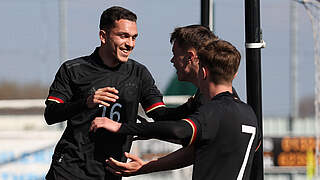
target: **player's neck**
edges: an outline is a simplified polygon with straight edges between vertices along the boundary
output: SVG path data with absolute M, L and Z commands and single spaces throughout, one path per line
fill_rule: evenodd
M 99 50 L 99 55 L 105 65 L 112 68 L 113 67 L 117 66 L 119 64 L 119 60 L 118 62 L 110 53 L 108 53 L 104 50 L 103 49 L 101 46 Z
M 230 84 L 218 84 L 210 83 L 209 86 L 208 91 L 209 89 L 209 96 L 211 100 L 214 96 L 215 96 L 223 92 L 229 91 L 228 92 L 232 93 L 232 84 L 228 85 Z

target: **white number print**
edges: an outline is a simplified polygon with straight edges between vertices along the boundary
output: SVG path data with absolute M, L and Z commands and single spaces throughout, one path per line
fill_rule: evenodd
M 242 180 L 244 173 L 245 169 L 249 156 L 250 152 L 256 132 L 256 128 L 252 126 L 244 125 L 242 125 L 242 132 L 245 133 L 251 134 L 251 135 L 247 148 L 245 156 L 239 173 L 237 179 L 238 180 Z
M 122 106 L 121 104 L 117 103 L 115 103 L 111 108 L 110 113 L 110 117 L 108 117 L 112 120 L 119 122 L 120 120 L 120 113 L 119 111 L 115 111 L 116 106 L 117 107 L 121 108 Z M 105 106 L 103 106 L 102 118 L 103 117 L 107 116 L 106 115 L 106 111 L 107 107 Z M 113 119 L 116 114 L 117 119 Z
M 105 117 L 107 107 L 102 105 L 99 105 L 99 107 L 100 107 L 104 106 L 103 107 L 102 117 Z
M 110 113 L 110 119 L 111 119 L 118 122 L 120 121 L 120 112 L 118 111 L 114 111 L 116 107 L 122 108 L 121 107 L 123 106 L 121 104 L 117 103 L 115 103 L 112 107 Z M 116 120 L 112 118 L 114 118 L 114 114 L 115 116 L 116 114 L 117 118 Z

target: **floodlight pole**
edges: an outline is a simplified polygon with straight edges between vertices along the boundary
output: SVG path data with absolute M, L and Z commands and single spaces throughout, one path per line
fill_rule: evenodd
M 65 0 L 59 0 L 59 52 L 60 66 L 67 58 L 67 48 L 66 44 L 67 38 L 67 25 L 66 21 L 67 9 L 67 1 Z M 60 130 L 63 130 L 65 125 L 62 121 L 59 125 Z
M 67 38 L 67 25 L 66 21 L 67 9 L 67 1 L 65 0 L 59 0 L 59 53 L 60 63 L 62 64 L 65 59 L 66 61 L 67 55 L 67 48 L 66 44 Z
M 298 75 L 297 66 L 298 58 L 297 47 L 297 43 L 298 37 L 297 39 L 298 28 L 298 24 L 297 19 L 298 21 L 297 6 L 297 2 L 295 1 L 290 1 L 290 111 L 288 125 L 288 129 L 291 136 L 293 133 L 293 123 L 296 118 L 298 118 L 298 87 L 298 80 L 297 82 Z
M 258 121 L 258 125 L 262 134 L 263 134 L 262 121 L 262 104 L 261 81 L 261 50 L 264 46 L 262 39 L 262 32 L 260 26 L 260 0 L 245 0 L 245 29 L 246 51 L 246 69 L 247 91 L 247 104 L 251 105 L 257 116 Z M 250 180 L 264 180 L 263 157 L 263 144 L 262 142 L 263 138 L 261 138 L 261 146 L 255 154 L 253 164 Z

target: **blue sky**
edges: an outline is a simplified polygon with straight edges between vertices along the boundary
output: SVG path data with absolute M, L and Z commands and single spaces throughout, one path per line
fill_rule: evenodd
M 169 61 L 172 56 L 169 36 L 175 27 L 200 23 L 200 0 L 165 0 L 161 1 L 139 0 L 95 0 L 91 1 L 83 0 L 69 0 L 67 10 L 67 47 L 68 59 L 90 54 L 99 43 L 98 34 L 98 24 L 100 15 L 103 10 L 113 5 L 119 5 L 134 11 L 138 16 L 138 25 L 139 35 L 135 50 L 131 57 L 145 64 L 152 73 L 160 89 L 164 91 L 169 80 L 175 73 L 174 69 Z M 0 57 L 1 61 L 0 72 L 0 81 L 7 80 L 25 83 L 37 81 L 45 85 L 50 85 L 61 62 L 59 58 L 58 15 L 58 0 L 32 0 L 28 1 L 20 0 L 1 0 L 0 13 L 1 26 L 0 31 Z M 263 113 L 267 116 L 288 116 L 289 110 L 289 0 L 270 0 L 261 2 L 261 25 L 263 32 L 263 38 L 267 43 L 267 48 L 262 50 L 262 73 Z M 215 33 L 220 37 L 233 43 L 240 51 L 243 57 L 238 76 L 234 84 L 242 99 L 246 100 L 245 79 L 244 18 L 244 1 L 226 0 L 215 0 Z M 299 24 L 298 43 L 299 60 L 298 65 L 298 86 L 299 98 L 314 95 L 314 73 L 313 42 L 310 22 L 303 7 L 298 5 Z

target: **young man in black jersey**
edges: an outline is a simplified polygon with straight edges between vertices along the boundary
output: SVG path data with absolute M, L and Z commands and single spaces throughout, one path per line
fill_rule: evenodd
M 198 80 L 197 76 L 199 69 L 199 60 L 197 57 L 198 52 L 201 48 L 205 46 L 208 41 L 214 40 L 218 40 L 218 37 L 212 33 L 212 31 L 207 27 L 200 25 L 189 25 L 187 26 L 175 28 L 171 34 L 170 41 L 173 44 L 172 49 L 173 56 L 171 62 L 176 69 L 177 75 L 179 81 L 187 81 L 192 83 L 198 87 Z M 200 106 L 208 102 L 210 100 L 201 94 L 199 90 L 197 90 L 196 94 L 192 97 L 187 102 L 180 106 L 176 108 L 170 108 L 160 107 L 153 111 L 147 113 L 148 116 L 158 117 L 156 120 L 178 120 L 184 118 L 189 115 L 194 113 Z M 192 165 L 192 162 L 186 162 L 184 157 L 189 155 L 184 151 L 189 150 L 193 148 L 185 148 L 180 150 L 176 154 L 181 157 L 181 161 L 177 161 L 176 158 L 172 161 L 179 164 L 179 165 L 184 164 L 184 166 Z M 237 95 L 236 91 L 233 89 L 233 94 Z
M 172 50 L 173 56 L 170 61 L 176 69 L 176 73 L 179 81 L 185 81 L 193 83 L 197 88 L 198 86 L 197 76 L 199 68 L 199 61 L 197 57 L 197 54 L 200 49 L 205 46 L 206 43 L 211 40 L 217 40 L 218 38 L 209 28 L 201 25 L 187 25 L 189 26 L 178 27 L 171 33 L 170 42 L 173 46 L 172 45 Z M 154 117 L 156 121 L 162 120 L 173 119 L 180 119 L 185 117 L 193 113 L 199 107 L 209 101 L 208 99 L 202 95 L 198 89 L 194 96 L 190 98 L 187 102 L 180 106 L 176 108 L 169 108 L 161 107 L 151 112 L 147 112 L 147 115 Z M 236 92 L 233 88 L 233 93 L 237 96 Z
M 132 136 L 120 136 L 109 133 L 105 130 L 101 130 L 94 133 L 89 132 L 91 121 L 96 117 L 107 117 L 122 123 L 135 123 L 138 110 L 138 105 L 140 102 L 144 109 L 149 113 L 164 106 L 162 100 L 162 96 L 157 88 L 151 75 L 144 65 L 128 58 L 135 46 L 136 39 L 138 35 L 136 22 L 137 18 L 134 13 L 124 8 L 115 6 L 104 11 L 101 16 L 99 35 L 101 45 L 90 55 L 67 61 L 61 65 L 50 88 L 48 96 L 46 100 L 45 119 L 49 125 L 65 121 L 67 120 L 67 126 L 61 138 L 55 148 L 50 169 L 46 177 L 47 180 L 58 179 L 73 179 L 118 180 L 122 177 L 115 176 L 104 169 L 105 159 L 111 156 L 118 160 L 125 160 L 123 153 L 130 150 L 132 140 Z M 154 113 L 155 119 L 158 114 Z
M 197 52 L 204 46 L 207 41 L 219 39 L 218 37 L 212 33 L 212 31 L 207 27 L 200 25 L 187 25 L 189 26 L 178 27 L 171 33 L 170 42 L 173 46 L 172 45 L 172 50 L 173 56 L 170 61 L 176 69 L 176 73 L 179 81 L 185 81 L 190 82 L 198 88 L 198 84 L 197 77 L 199 66 L 199 61 L 197 57 Z M 209 100 L 202 96 L 199 90 L 197 90 L 196 94 L 192 97 L 187 102 L 180 106 L 176 108 L 166 108 L 162 107 L 155 111 L 146 114 L 149 116 L 156 116 L 159 118 L 155 120 L 177 119 L 185 118 L 188 114 L 191 114 L 200 106 Z M 160 111 L 165 111 L 159 117 Z
M 193 161 L 194 165 L 193 174 L 193 179 L 200 180 L 227 179 L 249 179 L 254 153 L 258 145 L 258 141 L 260 134 L 257 124 L 257 119 L 251 107 L 241 101 L 232 94 L 232 81 L 237 72 L 240 61 L 240 54 L 234 46 L 227 42 L 222 40 L 219 40 L 211 42 L 197 53 L 200 62 L 200 66 L 198 76 L 200 91 L 211 100 L 207 103 L 199 108 L 197 112 L 180 121 L 166 121 L 150 123 L 132 124 L 119 123 L 106 118 L 95 118 L 90 129 L 96 132 L 100 127 L 119 134 L 126 134 L 139 135 L 161 139 L 172 138 L 180 140 L 185 146 L 193 145 L 194 150 L 184 151 L 189 153 L 189 161 Z M 174 168 L 171 164 L 166 164 L 167 161 L 172 162 L 173 155 L 170 155 L 151 162 L 145 163 L 136 157 L 131 156 L 133 161 L 126 163 L 119 162 L 109 158 L 109 169 L 116 174 L 128 176 L 130 175 L 146 173 Z

